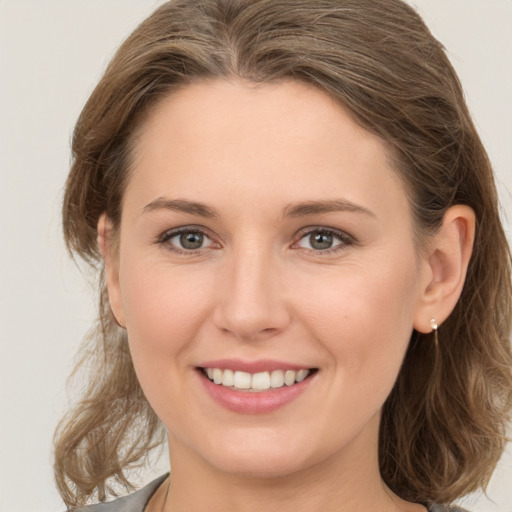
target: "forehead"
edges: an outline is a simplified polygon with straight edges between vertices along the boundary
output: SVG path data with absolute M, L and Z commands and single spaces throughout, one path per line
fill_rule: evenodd
M 258 84 L 250 82 L 217 80 L 198 83 L 186 86 L 171 94 L 156 104 L 143 122 L 139 132 L 138 154 L 147 150 L 155 150 L 159 144 L 172 142 L 171 138 L 187 144 L 185 148 L 208 148 L 207 143 L 214 143 L 218 151 L 232 142 L 236 142 L 238 147 L 249 143 L 256 149 L 259 145 L 272 150 L 279 146 L 298 146 L 305 150 L 316 151 L 317 156 L 323 153 L 330 154 L 326 143 L 333 142 L 332 149 L 342 145 L 347 156 L 354 156 L 359 146 L 365 144 L 367 152 L 359 152 L 359 157 L 378 151 L 385 157 L 387 152 L 386 144 L 353 121 L 350 113 L 325 92 L 311 85 L 298 81 Z
M 217 202 L 245 194 L 258 194 L 281 201 L 310 200 L 342 194 L 349 201 L 377 203 L 386 194 L 406 206 L 404 188 L 392 165 L 387 146 L 383 141 L 357 124 L 346 110 L 328 95 L 315 87 L 295 81 L 272 84 L 257 85 L 241 82 L 215 81 L 190 85 L 165 98 L 156 105 L 141 126 L 135 143 L 132 171 L 127 196 L 137 189 L 140 202 L 148 202 L 161 195 L 193 195 L 196 200 Z

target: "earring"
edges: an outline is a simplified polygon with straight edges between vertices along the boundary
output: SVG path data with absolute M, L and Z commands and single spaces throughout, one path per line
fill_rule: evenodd
M 430 321 L 430 326 L 431 326 L 434 333 L 434 340 L 436 348 L 437 348 L 439 344 L 438 329 L 438 325 L 434 317 Z

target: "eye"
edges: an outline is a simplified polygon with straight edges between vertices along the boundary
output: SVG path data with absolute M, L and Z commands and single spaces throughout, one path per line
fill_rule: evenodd
M 324 228 L 317 228 L 315 229 L 311 229 L 303 235 L 295 245 L 298 247 L 320 252 L 329 252 L 341 249 L 345 247 L 353 244 L 353 239 L 345 233 Z
M 161 236 L 158 243 L 165 245 L 172 250 L 179 252 L 194 252 L 213 246 L 213 241 L 203 232 L 197 229 L 185 228 L 173 230 L 168 231 Z
M 176 239 L 179 241 L 179 245 L 183 248 L 189 250 L 193 250 L 201 248 L 203 245 L 205 237 L 202 233 L 194 232 L 189 232 L 187 233 L 182 233 L 171 238 L 170 240 Z

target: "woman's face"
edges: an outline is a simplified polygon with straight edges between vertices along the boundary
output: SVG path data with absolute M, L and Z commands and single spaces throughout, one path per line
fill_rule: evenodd
M 325 462 L 376 461 L 379 412 L 395 381 L 421 306 L 421 291 L 428 277 L 427 266 L 414 246 L 411 214 L 405 191 L 380 140 L 357 125 L 346 111 L 320 90 L 295 82 L 257 86 L 240 82 L 219 81 L 189 86 L 160 102 L 144 124 L 135 145 L 133 170 L 124 198 L 118 253 L 107 262 L 109 289 L 114 312 L 127 329 L 130 348 L 139 381 L 151 405 L 168 429 L 173 464 L 180 460 L 229 473 L 265 476 L 283 475 Z

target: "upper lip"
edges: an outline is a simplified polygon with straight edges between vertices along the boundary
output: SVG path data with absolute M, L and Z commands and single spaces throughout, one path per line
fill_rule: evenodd
M 229 369 L 235 371 L 241 371 L 249 373 L 270 372 L 276 370 L 294 370 L 311 369 L 311 366 L 275 360 L 265 359 L 250 361 L 246 361 L 238 359 L 221 359 L 217 360 L 204 361 L 197 366 L 203 368 L 216 368 L 224 370 Z

